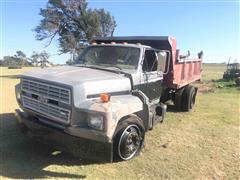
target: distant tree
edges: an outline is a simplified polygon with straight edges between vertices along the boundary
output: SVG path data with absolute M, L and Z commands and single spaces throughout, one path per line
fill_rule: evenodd
M 27 57 L 26 54 L 22 51 L 18 50 L 13 56 L 7 56 L 3 57 L 3 60 L 2 65 L 5 66 L 27 66 L 32 65 L 27 61 Z
M 4 59 L 0 62 L 1 64 L 1 66 L 32 66 L 32 65 L 36 66 L 40 65 L 41 67 L 45 67 L 47 63 L 48 64 L 53 64 L 48 61 L 50 54 L 45 51 L 43 51 L 39 53 L 35 51 L 33 51 L 32 55 L 29 57 L 25 56 L 27 55 L 21 51 L 16 51 L 16 53 L 12 56 L 6 56 L 2 58 Z
M 38 53 L 35 51 L 34 50 L 30 58 L 27 59 L 35 66 L 38 66 L 39 60 L 40 62 L 40 57 L 39 53 Z
M 46 64 L 50 62 L 48 60 L 50 56 L 50 54 L 45 51 L 43 51 L 39 54 L 40 64 L 41 68 L 47 67 L 46 66 Z
M 27 59 L 31 62 L 32 65 L 37 66 L 41 66 L 42 68 L 46 67 L 46 64 L 53 64 L 48 61 L 48 60 L 50 56 L 50 54 L 45 51 L 43 51 L 39 53 L 35 51 L 34 50 L 30 58 Z
M 25 66 L 27 64 L 27 60 L 26 55 L 25 53 L 19 50 L 15 52 L 17 53 L 13 56 L 17 58 L 21 65 L 21 66 Z
M 88 7 L 86 0 L 49 0 L 47 5 L 45 9 L 40 9 L 40 14 L 43 18 L 40 23 L 35 29 L 36 35 L 36 40 L 43 40 L 47 39 L 49 45 L 55 37 L 59 40 L 60 52 L 65 53 L 69 52 L 74 56 L 80 52 L 83 45 L 85 41 L 88 41 L 94 37 L 99 36 L 112 36 L 114 32 L 116 26 L 116 22 L 113 16 L 111 16 L 109 12 L 107 12 L 103 9 L 92 9 Z
M 19 50 L 15 52 L 17 53 L 14 55 L 18 58 L 22 59 L 26 58 L 26 54 L 23 52 Z
M 20 66 L 21 65 L 21 61 L 19 61 L 19 59 L 17 57 L 13 56 L 4 56 L 3 59 L 3 66 Z

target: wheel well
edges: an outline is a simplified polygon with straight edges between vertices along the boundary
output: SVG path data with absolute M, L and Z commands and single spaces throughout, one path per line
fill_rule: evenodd
M 126 116 L 125 116 L 121 118 L 118 122 L 117 126 L 121 123 L 125 123 L 123 122 L 132 118 L 138 119 L 137 120 L 142 127 L 143 125 L 143 129 L 141 130 L 146 131 L 146 129 L 143 119 L 142 121 L 142 117 L 141 119 L 137 114 L 131 114 Z M 116 129 L 117 131 L 117 128 Z

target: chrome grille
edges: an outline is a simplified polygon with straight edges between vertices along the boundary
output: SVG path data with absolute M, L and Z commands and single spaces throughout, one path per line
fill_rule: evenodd
M 22 97 L 23 107 L 24 107 L 38 113 L 43 116 L 52 120 L 60 122 L 65 124 L 70 122 L 71 110 L 71 90 L 67 88 L 49 84 L 27 79 L 22 79 L 21 83 L 22 93 Z
M 71 104 L 70 91 L 70 89 L 65 88 L 52 85 L 45 83 L 43 83 L 26 79 L 22 79 L 22 90 L 27 91 L 25 92 L 33 93 L 37 95 L 43 95 L 49 98 L 49 99 L 56 100 L 56 101 L 68 104 Z
M 63 108 L 55 106 L 49 104 L 43 103 L 39 101 L 28 97 L 23 95 L 22 98 L 24 107 L 39 113 L 48 118 L 59 121 L 65 123 L 69 122 L 70 118 L 70 110 Z

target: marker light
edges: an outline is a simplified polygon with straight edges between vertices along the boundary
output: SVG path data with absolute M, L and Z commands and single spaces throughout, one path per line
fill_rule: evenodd
M 106 93 L 102 93 L 101 95 L 100 93 L 100 98 L 103 103 L 105 103 L 109 101 L 110 101 L 110 95 Z

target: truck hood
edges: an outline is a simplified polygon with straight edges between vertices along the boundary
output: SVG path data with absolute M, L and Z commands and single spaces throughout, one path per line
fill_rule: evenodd
M 61 66 L 57 67 L 41 69 L 27 72 L 22 76 L 30 76 L 36 78 L 53 81 L 70 85 L 74 85 L 85 82 L 94 81 L 104 80 L 115 79 L 123 78 L 125 76 L 122 74 L 120 74 L 103 70 L 96 69 L 84 67 L 70 66 Z
M 22 76 L 25 77 L 32 78 L 50 82 L 58 83 L 70 86 L 74 89 L 74 96 L 84 96 L 85 98 L 89 95 L 97 94 L 107 92 L 111 93 L 112 92 L 127 91 L 131 91 L 131 84 L 129 79 L 123 74 L 96 69 L 86 67 L 68 66 L 60 66 L 56 67 L 37 70 L 27 72 Z

